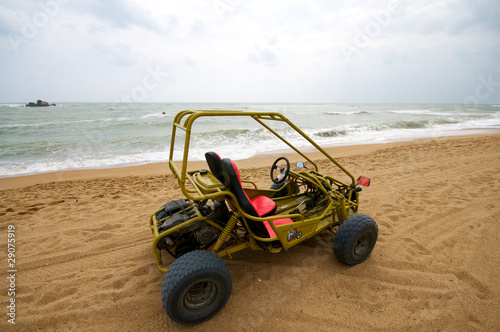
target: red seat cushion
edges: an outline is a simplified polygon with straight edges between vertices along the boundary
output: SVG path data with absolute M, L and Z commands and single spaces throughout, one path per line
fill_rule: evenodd
M 252 198 L 250 201 L 257 213 L 260 217 L 265 217 L 275 213 L 277 205 L 276 204 L 273 200 L 268 197 L 264 196 L 259 196 Z
M 273 223 L 276 227 L 277 226 L 285 224 L 293 223 L 293 220 L 289 218 L 285 218 L 281 219 L 277 219 L 273 221 Z M 272 227 L 268 221 L 265 221 L 263 222 L 269 234 L 270 238 L 273 238 L 277 236 Z
M 250 199 L 242 186 L 238 169 L 235 163 L 231 160 L 225 157 L 222 161 L 222 166 L 225 186 L 235 195 L 238 202 L 243 210 L 251 216 L 263 218 L 275 215 L 277 207 L 276 203 L 268 197 L 264 196 L 258 196 Z M 249 226 L 256 235 L 260 237 L 266 237 L 270 235 L 267 227 L 271 227 L 269 224 L 265 225 L 263 223 L 249 219 Z M 272 234 L 276 237 L 275 233 L 273 231 Z

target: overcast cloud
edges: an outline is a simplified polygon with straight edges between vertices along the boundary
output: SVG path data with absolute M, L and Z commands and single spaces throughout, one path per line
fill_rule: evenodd
M 472 98 L 482 103 L 500 104 L 500 0 L 456 1 L 422 0 L 411 1 L 361 0 L 344 1 L 316 0 L 265 1 L 261 0 L 120 1 L 116 0 L 2 0 L 0 4 L 0 102 L 29 102 L 40 98 L 50 102 L 81 101 L 224 102 L 399 103 L 461 103 Z

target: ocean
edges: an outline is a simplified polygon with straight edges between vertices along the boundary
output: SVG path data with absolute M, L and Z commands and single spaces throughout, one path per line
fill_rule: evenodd
M 422 104 L 263 104 L 241 103 L 57 103 L 56 107 L 31 108 L 21 104 L 0 104 L 0 177 L 16 176 L 63 170 L 127 166 L 168 161 L 173 118 L 179 111 L 204 109 L 217 110 L 226 110 L 274 111 L 282 113 L 320 145 L 326 147 L 393 142 L 445 136 L 500 132 L 500 105 Z M 226 157 L 238 160 L 282 149 L 283 145 L 253 120 L 239 118 L 233 119 L 221 117 L 195 122 L 190 154 L 190 160 L 203 160 L 205 151 L 215 151 Z M 278 126 L 278 132 L 298 146 L 307 147 L 308 143 L 304 140 L 298 140 L 290 130 Z M 179 159 L 182 155 L 176 152 L 175 159 Z

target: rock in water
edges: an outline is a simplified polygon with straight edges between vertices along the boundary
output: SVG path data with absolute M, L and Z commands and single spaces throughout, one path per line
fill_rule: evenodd
M 49 104 L 47 101 L 37 100 L 37 103 L 29 102 L 30 103 L 26 104 L 26 107 L 43 107 L 52 106 L 56 106 L 56 104 Z

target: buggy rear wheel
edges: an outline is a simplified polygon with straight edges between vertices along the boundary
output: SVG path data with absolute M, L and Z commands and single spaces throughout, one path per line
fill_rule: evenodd
M 333 241 L 333 250 L 336 257 L 343 263 L 349 265 L 355 265 L 360 263 L 367 259 L 375 245 L 378 237 L 378 227 L 375 221 L 369 216 L 362 214 L 355 214 L 344 221 L 339 227 Z
M 175 252 L 176 258 L 178 258 L 183 255 L 194 250 L 199 249 L 199 246 L 197 242 L 192 240 L 190 241 L 189 241 L 182 243 L 175 248 Z
M 231 293 L 232 286 L 231 277 L 226 265 L 219 256 L 212 252 L 201 250 L 186 253 L 173 262 L 165 274 L 162 285 L 162 300 L 164 308 L 168 316 L 175 322 L 184 325 L 194 325 L 210 319 L 222 309 L 228 300 Z

